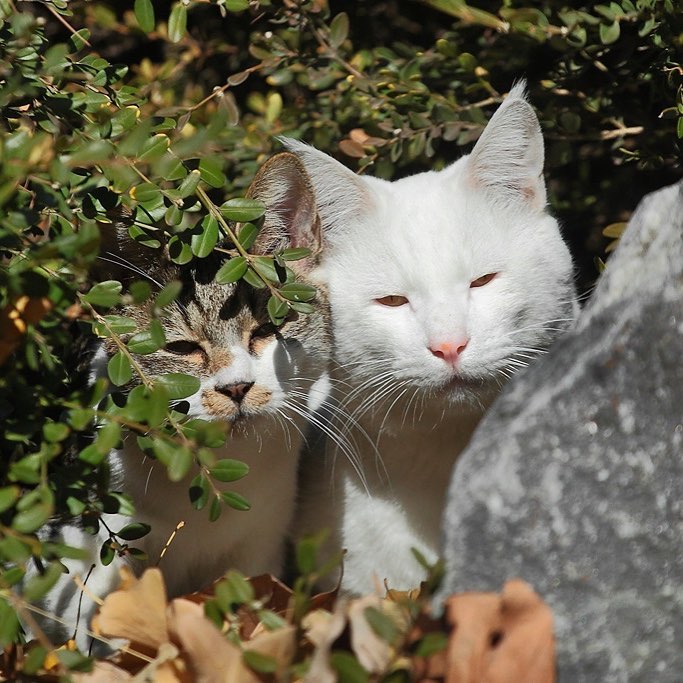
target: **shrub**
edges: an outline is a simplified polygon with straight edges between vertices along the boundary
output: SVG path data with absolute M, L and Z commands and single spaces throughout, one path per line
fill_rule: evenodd
M 109 311 L 126 297 L 141 301 L 153 296 L 142 282 L 125 292 L 117 281 L 96 282 L 89 274 L 99 251 L 99 224 L 124 206 L 135 214 L 134 237 L 151 248 L 158 247 L 158 230 L 163 231 L 178 264 L 207 256 L 234 220 L 258 220 L 264 207 L 239 201 L 259 165 L 278 148 L 277 135 L 301 137 L 360 171 L 390 178 L 427 168 L 440 168 L 469 149 L 515 78 L 526 77 L 546 135 L 550 200 L 565 226 L 587 287 L 597 274 L 591 262 L 604 251 L 603 227 L 625 219 L 642 194 L 679 176 L 680 140 L 683 136 L 683 19 L 671 0 L 624 0 L 596 6 L 541 0 L 530 6 L 490 0 L 470 6 L 460 0 L 328 2 L 324 0 L 219 0 L 164 3 L 47 0 L 31 4 L 0 0 L 0 120 L 2 165 L 0 169 L 0 451 L 0 644 L 17 638 L 17 621 L 9 615 L 28 561 L 38 560 L 42 572 L 23 588 L 31 599 L 45 593 L 60 574 L 60 558 L 76 555 L 79 550 L 37 540 L 36 533 L 52 516 L 79 517 L 94 527 L 101 511 L 127 511 L 134 503 L 109 490 L 105 456 L 134 422 L 152 428 L 150 448 L 175 477 L 195 467 L 203 487 L 209 486 L 211 461 L 194 461 L 193 448 L 221 441 L 207 425 L 183 426 L 182 417 L 169 410 L 169 387 L 146 387 L 143 406 L 131 404 L 100 414 L 93 408 L 106 393 L 106 379 L 87 387 L 87 368 L 78 366 L 80 338 L 131 332 L 130 322 Z M 108 378 L 117 385 L 131 372 L 130 348 L 123 344 Z M 153 346 L 164 342 L 155 325 L 137 332 Z M 175 298 L 177 287 L 155 294 L 157 312 Z M 192 380 L 179 378 L 171 393 L 189 392 Z M 118 550 L 130 553 L 125 538 L 114 535 Z M 277 280 L 265 275 L 278 306 Z M 101 425 L 93 437 L 93 419 Z

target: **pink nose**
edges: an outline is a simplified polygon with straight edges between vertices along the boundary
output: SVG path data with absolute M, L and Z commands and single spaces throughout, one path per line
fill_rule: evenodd
M 429 347 L 430 352 L 436 357 L 444 360 L 450 364 L 454 364 L 457 362 L 460 355 L 465 349 L 469 340 L 465 339 L 461 339 L 454 342 L 443 342 Z

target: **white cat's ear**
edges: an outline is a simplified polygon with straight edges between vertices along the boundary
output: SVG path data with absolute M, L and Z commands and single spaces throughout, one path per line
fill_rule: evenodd
M 326 237 L 342 236 L 354 217 L 367 213 L 374 205 L 372 192 L 366 183 L 354 173 L 332 157 L 302 142 L 292 139 L 282 137 L 278 139 L 301 159 L 312 181 L 316 196 L 318 207 Z
M 313 256 L 317 255 L 321 248 L 320 220 L 317 212 L 315 195 L 311 181 L 302 162 L 295 154 L 286 152 L 274 156 L 263 165 L 255 177 L 247 193 L 248 198 L 257 199 L 265 203 L 267 209 L 264 222 L 254 247 L 254 252 L 263 254 L 290 247 L 304 247 L 310 249 Z
M 493 198 L 497 198 L 506 203 L 523 201 L 530 208 L 542 210 L 546 203 L 546 192 L 543 177 L 544 147 L 541 129 L 536 115 L 526 98 L 526 83 L 522 80 L 512 88 L 508 96 L 492 117 L 467 160 L 467 174 L 471 183 L 488 191 Z

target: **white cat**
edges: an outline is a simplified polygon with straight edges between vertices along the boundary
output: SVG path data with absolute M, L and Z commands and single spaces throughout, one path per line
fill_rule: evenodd
M 296 524 L 297 535 L 327 527 L 332 531 L 331 547 L 347 549 L 342 588 L 355 594 L 371 591 L 385 580 L 390 588 L 403 589 L 417 586 L 426 574 L 410 550 L 415 547 L 432 563 L 439 554 L 441 516 L 445 493 L 456 457 L 466 445 L 483 412 L 504 382 L 550 344 L 574 319 L 577 309 L 571 258 L 555 219 L 547 213 L 543 168 L 543 140 L 537 117 L 526 99 L 524 84 L 517 84 L 494 115 L 471 153 L 439 172 L 426 172 L 393 182 L 356 175 L 334 159 L 298 141 L 283 142 L 302 159 L 314 185 L 323 228 L 324 256 L 319 277 L 327 282 L 332 313 L 337 380 L 349 383 L 340 401 L 353 413 L 359 430 L 357 463 L 338 456 L 333 448 L 309 454 L 302 468 L 300 507 Z
M 198 377 L 202 388 L 189 399 L 189 416 L 232 423 L 232 432 L 225 446 L 215 452 L 216 458 L 233 458 L 247 463 L 251 471 L 241 481 L 217 486 L 243 495 L 252 506 L 247 512 L 226 507 L 218 521 L 210 522 L 207 508 L 199 512 L 191 507 L 188 492 L 189 480 L 198 472 L 194 467 L 187 478 L 177 483 L 169 481 L 165 466 L 141 453 L 133 436 L 127 438 L 122 449 L 111 452 L 112 488 L 132 496 L 136 509 L 134 520 L 152 525 L 151 533 L 129 544 L 146 552 L 150 564 L 156 564 L 179 522 L 185 523 L 174 537 L 160 563 L 170 597 L 203 588 L 230 568 L 236 568 L 249 575 L 281 571 L 284 538 L 293 514 L 298 456 L 307 422 L 326 395 L 326 372 L 331 348 L 325 292 L 320 288 L 316 310 L 309 315 L 292 315 L 277 329 L 269 322 L 266 308 L 269 290 L 256 290 L 243 281 L 228 286 L 215 283 L 213 277 L 222 260 L 211 257 L 182 268 L 147 248 L 134 243 L 122 224 L 105 258 L 134 271 L 133 278 L 144 272 L 159 286 L 175 278 L 185 283 L 177 306 L 169 307 L 163 319 L 167 345 L 154 353 L 136 357 L 147 377 L 178 371 Z M 320 233 L 313 192 L 301 163 L 293 153 L 277 155 L 263 167 L 253 182 L 249 195 L 264 201 L 269 208 L 253 252 L 262 255 L 287 246 L 309 247 L 313 255 L 290 264 L 307 280 L 320 254 Z M 47 610 L 64 620 L 61 632 L 47 625 L 50 634 L 58 643 L 71 636 L 78 622 L 77 642 L 84 650 L 89 642 L 84 632 L 95 609 L 89 595 L 104 596 L 118 584 L 120 558 L 106 568 L 97 560 L 100 547 L 109 537 L 103 524 L 97 537 L 71 525 L 57 530 L 66 543 L 90 549 L 88 561 L 65 560 L 70 572 L 47 597 Z M 129 305 L 120 310 L 143 326 L 149 323 L 150 310 L 144 305 Z M 115 533 L 132 520 L 119 515 L 103 515 L 105 525 Z M 95 365 L 105 366 L 108 355 L 117 349 L 106 341 L 95 356 Z M 87 592 L 82 595 L 72 576 L 87 577 Z

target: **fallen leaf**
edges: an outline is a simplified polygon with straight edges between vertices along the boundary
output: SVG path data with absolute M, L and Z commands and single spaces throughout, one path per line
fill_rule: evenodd
M 157 568 L 147 568 L 138 580 L 128 567 L 122 567 L 121 572 L 122 580 L 121 587 L 107 596 L 98 613 L 93 620 L 93 630 L 100 635 L 123 638 L 150 648 L 156 651 L 162 644 L 170 640 L 166 622 L 166 609 L 167 603 L 166 592 L 161 571 Z
M 392 657 L 393 651 L 387 642 L 378 636 L 367 621 L 364 611 L 369 607 L 381 609 L 382 600 L 374 594 L 350 601 L 348 609 L 348 616 L 350 627 L 351 647 L 360 664 L 370 673 L 379 673 L 384 671 Z
M 315 647 L 308 672 L 304 679 L 304 683 L 336 683 L 337 675 L 330 665 L 330 651 L 333 644 L 343 632 L 347 622 L 346 611 L 346 604 L 344 600 L 339 600 L 332 614 L 324 610 L 316 610 L 307 614 L 302 621 L 302 626 L 306 633 L 306 637 Z
M 235 645 L 227 640 L 221 632 L 206 618 L 200 605 L 187 599 L 180 598 L 172 601 L 167 610 L 169 631 L 172 639 L 181 649 L 186 658 L 192 674 L 191 680 L 197 683 L 258 683 L 260 679 L 243 663 L 241 650 Z
M 447 683 L 555 683 L 555 658 L 552 613 L 530 586 L 519 579 L 506 582 L 501 596 L 491 593 L 467 593 L 451 596 L 447 601 L 447 619 L 454 627 L 449 640 Z
M 284 676 L 286 668 L 292 663 L 296 650 L 296 629 L 292 624 L 272 631 L 264 631 L 249 641 L 244 643 L 244 649 L 268 656 L 275 660 L 277 666 L 276 673 L 276 678 L 281 681 Z

